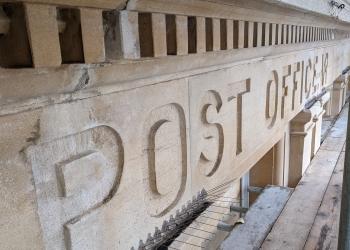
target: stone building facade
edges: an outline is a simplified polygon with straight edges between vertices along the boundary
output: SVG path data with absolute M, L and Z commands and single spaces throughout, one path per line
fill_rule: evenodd
M 322 116 L 337 116 L 345 102 L 348 79 L 346 69 L 350 64 L 350 15 L 325 1 L 303 1 L 291 0 L 271 1 L 215 0 L 211 1 L 191 0 L 100 0 L 36 0 L 8 1 L 0 0 L 0 240 L 2 249 L 125 249 L 136 248 L 152 233 L 203 190 L 209 191 L 225 185 L 225 193 L 243 200 L 244 179 L 250 179 L 251 184 L 262 187 L 268 184 L 295 186 L 320 145 Z

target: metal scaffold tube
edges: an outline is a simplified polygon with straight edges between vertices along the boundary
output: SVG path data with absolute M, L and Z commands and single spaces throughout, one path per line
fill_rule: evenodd
M 346 145 L 345 154 L 345 158 L 343 178 L 342 192 L 341 209 L 339 227 L 338 250 L 350 250 L 350 196 L 349 198 L 350 192 L 350 122 L 349 124 L 350 107 L 349 109 L 347 127 Z

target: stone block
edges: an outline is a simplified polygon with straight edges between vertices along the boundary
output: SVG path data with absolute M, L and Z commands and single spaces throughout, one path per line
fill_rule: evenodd
M 97 9 L 80 8 L 81 26 L 82 38 L 84 53 L 84 59 L 85 63 L 100 63 L 105 61 L 105 53 L 104 32 L 102 14 L 102 10 Z
M 139 33 L 138 18 L 138 12 L 120 11 L 119 20 L 120 29 L 122 58 L 129 59 L 136 59 L 140 58 L 140 47 L 139 36 L 138 31 Z
M 169 214 L 173 214 L 184 204 L 191 199 L 191 171 L 189 167 L 188 112 L 188 98 L 187 82 L 183 79 L 93 98 L 89 98 L 78 102 L 60 104 L 46 107 L 40 111 L 37 141 L 24 149 L 23 153 L 32 169 L 38 207 L 37 213 L 40 220 L 45 247 L 51 249 L 63 249 L 67 245 L 71 249 L 128 249 L 137 245 L 140 239 L 145 239 L 148 232 L 153 232 L 155 226 L 161 227 L 163 220 L 168 219 Z
M 36 4 L 26 3 L 25 5 L 27 26 L 31 48 L 34 67 L 53 67 L 61 65 L 61 53 L 60 48 L 58 27 L 57 20 L 57 11 L 55 6 L 49 5 Z
M 152 13 L 152 31 L 153 47 L 153 51 L 154 57 L 158 57 L 167 56 L 166 32 L 165 14 Z
M 345 83 L 345 76 L 339 76 L 334 82 L 331 91 L 331 111 L 330 115 L 333 116 L 335 116 L 339 114 L 341 110 L 345 103 L 346 99 L 346 89 L 347 87 Z
M 240 20 L 238 22 L 238 46 L 239 50 L 240 48 L 244 48 L 245 46 L 245 22 Z
M 308 109 L 301 111 L 296 117 L 291 120 L 290 127 L 290 151 L 289 174 L 289 186 L 295 187 L 305 172 L 311 161 L 311 159 L 314 154 L 314 152 L 318 150 L 320 143 L 321 134 L 322 116 L 324 112 L 319 102 L 316 102 L 313 106 Z
M 38 121 L 41 113 L 37 110 L 10 116 L 0 116 L 0 146 L 1 150 L 0 161 L 0 198 L 1 196 L 0 209 L 1 213 L 0 218 L 0 233 L 1 249 L 46 249 L 42 239 L 42 232 L 40 224 L 40 219 L 37 212 L 36 193 L 36 188 L 33 182 L 33 178 L 31 168 L 27 166 L 23 157 L 23 150 L 36 140 Z
M 234 29 L 233 31 L 234 25 L 233 20 L 228 20 L 230 19 L 226 20 L 226 24 L 227 32 L 226 30 L 227 38 L 227 48 L 228 50 L 233 49 L 234 39 Z
M 254 22 L 250 22 L 252 21 L 248 22 L 248 48 L 252 48 L 254 44 Z
M 215 18 L 212 20 L 213 24 L 213 33 L 212 31 L 213 37 L 213 51 L 217 51 L 220 50 L 220 46 L 221 44 L 220 40 L 221 36 L 220 25 L 220 19 L 215 19 Z
M 240 104 L 250 91 L 250 79 L 240 79 L 234 80 L 232 76 L 233 72 L 223 72 L 211 73 L 189 78 L 189 90 L 191 94 L 190 105 L 190 114 L 191 120 L 190 135 L 191 145 L 191 162 L 193 190 L 200 190 L 204 187 L 207 191 L 222 183 L 229 182 L 234 179 L 234 171 L 231 170 L 235 167 L 234 153 L 239 154 L 242 149 L 241 132 L 242 112 Z M 219 80 L 214 85 L 214 79 Z
M 188 54 L 188 18 L 189 17 L 185 16 L 176 15 L 175 19 L 176 25 L 176 37 L 177 51 L 177 55 L 184 55 Z
M 198 53 L 202 53 L 206 51 L 206 35 L 205 22 L 205 18 L 203 17 L 196 17 L 196 39 L 197 37 L 196 44 L 196 48 L 197 46 L 196 52 Z
M 312 106 L 312 113 L 314 114 L 313 121 L 315 126 L 314 127 L 312 133 L 311 152 L 311 158 L 313 158 L 317 152 L 320 147 L 321 143 L 321 138 L 322 122 L 323 116 L 325 112 L 325 110 L 324 110 L 321 102 L 319 101 Z

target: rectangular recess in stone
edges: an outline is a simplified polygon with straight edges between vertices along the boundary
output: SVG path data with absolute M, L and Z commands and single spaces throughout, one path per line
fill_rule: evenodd
M 103 24 L 105 32 L 104 35 L 105 48 L 106 58 L 109 59 L 117 59 L 122 57 L 122 49 L 120 35 L 121 31 L 120 30 L 119 13 L 120 12 L 112 10 L 114 11 L 104 11 L 102 12 L 103 20 Z
M 61 51 L 62 63 L 84 63 L 84 54 L 83 47 L 81 26 L 80 15 L 80 10 L 71 8 L 59 8 L 57 15 L 59 20 L 65 22 L 65 29 L 59 35 L 60 45 Z
M 191 53 L 196 53 L 197 51 L 197 28 L 196 17 L 190 16 L 188 18 L 188 25 L 187 23 L 188 31 L 188 52 Z
M 249 40 L 249 23 L 248 21 L 244 21 L 244 35 L 243 39 L 244 41 L 243 45 L 244 44 L 243 48 L 248 48 Z
M 177 48 L 176 29 L 176 19 L 175 15 L 166 15 L 166 35 L 167 53 L 169 55 L 176 55 L 177 53 Z
M 152 32 L 152 18 L 151 13 L 139 13 L 138 20 L 139 31 L 140 49 L 141 57 L 152 57 L 154 53 L 153 43 Z
M 257 22 L 254 22 L 253 25 L 253 47 L 257 47 L 257 43 L 258 31 Z
M 234 49 L 238 49 L 239 45 L 238 46 L 239 42 L 239 22 L 238 20 L 234 20 L 233 23 L 233 47 Z
M 211 18 L 205 18 L 205 25 L 206 43 L 206 51 L 213 51 L 213 19 Z
M 227 50 L 227 34 L 228 36 L 227 29 L 227 20 L 225 19 L 220 19 L 220 49 L 223 50 Z
M 270 29 L 270 23 L 265 23 L 265 27 L 264 32 L 265 30 L 264 34 L 265 32 L 265 39 L 264 46 L 269 46 L 270 44 L 270 32 L 271 34 Z
M 262 34 L 261 41 L 261 46 L 266 46 L 265 43 L 265 36 L 266 38 L 265 34 L 266 30 L 266 26 L 267 24 L 266 23 L 262 23 L 262 32 L 261 36 Z
M 19 3 L 5 3 L 0 5 L 3 9 L 5 14 L 10 20 L 9 30 L 6 34 L 0 35 L 0 67 L 11 68 L 26 67 L 30 67 L 33 65 L 30 45 L 27 32 L 27 27 L 25 17 L 25 13 L 23 4 Z

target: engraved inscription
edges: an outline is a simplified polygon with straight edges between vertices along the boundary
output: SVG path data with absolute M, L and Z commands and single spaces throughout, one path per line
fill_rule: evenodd
M 278 91 L 279 85 L 278 80 L 279 82 L 277 71 L 273 71 L 271 75 L 271 77 L 267 84 L 266 99 L 266 101 L 265 116 L 269 123 L 268 128 L 272 128 L 276 121 L 278 108 Z
M 173 103 L 157 108 L 151 111 L 145 123 L 144 130 L 144 156 L 147 160 L 145 166 L 143 166 L 145 193 L 145 201 L 149 212 L 151 216 L 158 217 L 162 216 L 175 206 L 183 194 L 186 182 L 187 174 L 187 162 L 186 127 L 184 111 L 180 105 Z
M 211 176 L 215 173 L 221 162 L 224 146 L 224 135 L 223 128 L 219 120 L 219 116 L 220 110 L 223 104 L 220 96 L 218 92 L 212 91 L 207 91 L 202 99 L 203 106 L 201 114 L 201 119 L 203 126 L 201 139 L 203 140 L 203 145 L 202 151 L 200 155 L 199 168 L 202 173 L 207 176 Z
M 236 100 L 237 104 L 236 115 L 236 131 L 237 135 L 236 144 L 236 155 L 240 154 L 243 150 L 242 141 L 242 131 L 243 109 L 243 95 L 250 92 L 250 87 L 251 83 L 250 79 L 245 79 L 245 80 L 238 82 L 232 83 L 228 85 L 230 95 L 228 99 L 229 102 L 234 101 Z
M 277 70 L 272 71 L 272 76 L 267 83 L 266 95 L 265 116 L 268 123 L 268 128 L 272 128 L 277 120 L 276 112 L 279 107 L 279 98 L 281 98 L 281 116 L 282 120 L 290 114 L 305 101 L 320 91 L 322 86 L 326 84 L 328 61 L 328 54 L 326 53 L 321 56 L 315 56 L 313 60 L 311 59 L 304 61 L 297 62 L 293 64 L 282 67 L 282 84 L 280 88 L 278 82 L 279 75 Z M 281 89 L 281 97 L 279 95 L 279 88 Z
M 312 88 L 314 80 L 314 75 L 315 77 L 314 70 L 314 69 L 311 58 L 310 60 L 309 58 L 305 64 L 305 89 L 304 87 L 305 98 L 309 98 L 312 92 Z
M 98 249 L 99 245 L 98 235 L 93 232 L 100 224 L 92 225 L 88 221 L 101 221 L 100 217 L 103 216 L 103 206 L 111 200 L 118 188 L 123 170 L 124 156 L 122 141 L 117 132 L 109 126 L 100 126 L 46 143 L 30 146 L 25 152 L 32 167 L 38 200 L 38 210 L 41 221 L 45 242 L 48 249 L 64 248 L 73 249 L 81 249 L 92 244 Z
M 302 99 L 302 84 L 303 80 L 302 73 L 302 63 L 300 62 L 298 62 L 293 65 L 293 72 L 294 70 L 293 77 L 293 83 L 292 104 L 292 108 L 293 112 L 295 110 L 297 106 L 301 105 L 303 100 Z
M 291 69 L 291 65 L 286 65 L 288 66 L 283 67 L 282 86 L 282 93 L 281 112 L 281 117 L 282 119 L 285 118 L 286 114 L 288 114 L 290 106 L 291 106 L 289 101 L 291 96 L 292 80 Z
M 322 84 L 323 86 L 327 84 L 328 68 L 328 53 L 326 53 L 322 55 Z
M 317 55 L 314 59 L 314 72 L 313 89 L 313 93 L 314 93 L 319 90 L 320 87 L 321 89 L 322 81 L 322 62 Z

